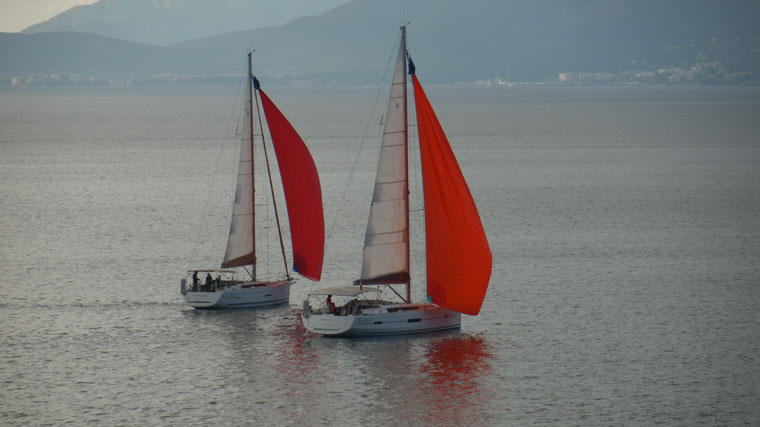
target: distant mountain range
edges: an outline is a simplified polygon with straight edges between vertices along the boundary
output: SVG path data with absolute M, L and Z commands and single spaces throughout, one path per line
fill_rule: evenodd
M 760 84 L 760 28 L 755 21 L 760 14 L 760 2 L 753 0 L 564 0 L 356 0 L 338 6 L 318 16 L 301 17 L 281 25 L 194 38 L 161 48 L 88 33 L 0 34 L 0 85 L 23 85 L 42 79 L 44 84 L 194 84 L 215 83 L 243 73 L 245 49 L 256 48 L 254 67 L 259 74 L 284 83 L 341 84 L 375 84 L 380 78 L 396 45 L 398 28 L 404 16 L 409 23 L 409 48 L 418 66 L 419 77 L 430 82 L 545 82 L 571 84 Z M 147 13 L 153 26 L 172 21 L 177 16 Z M 115 5 L 131 1 L 108 0 Z M 187 5 L 206 2 L 186 0 Z M 213 11 L 201 8 L 210 18 Z M 136 26 L 132 36 L 142 31 Z M 240 4 L 232 0 L 219 3 Z
M 21 32 L 28 34 L 50 32 L 78 32 L 93 33 L 132 42 L 160 46 L 166 46 L 193 38 L 198 38 L 232 31 L 280 25 L 302 16 L 321 14 L 330 9 L 349 0 L 162 0 L 100 0 L 92 4 L 74 7 L 46 21 L 29 27 Z

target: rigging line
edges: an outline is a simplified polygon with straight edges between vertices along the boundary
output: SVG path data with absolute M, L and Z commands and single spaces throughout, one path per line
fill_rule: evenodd
M 402 296 L 399 294 L 399 292 L 394 289 L 391 284 L 387 284 L 388 288 L 389 288 L 403 301 L 407 303 L 411 302 L 410 301 L 406 301 L 406 299 Z
M 425 291 L 423 296 L 427 296 L 427 282 L 426 261 L 427 257 L 426 244 L 426 231 L 424 197 L 424 186 L 420 189 L 423 179 L 421 175 L 421 152 L 416 110 L 416 98 L 414 98 L 413 81 L 409 79 L 408 84 L 413 87 L 407 99 L 407 113 L 408 121 L 407 126 L 409 145 L 408 149 L 409 157 L 409 168 L 413 175 L 413 181 L 414 187 L 413 192 L 414 208 L 410 205 L 410 211 L 413 215 L 415 226 L 410 225 L 410 252 L 414 253 L 417 260 L 414 265 L 410 265 L 410 274 L 415 271 L 414 277 L 423 285 L 415 288 Z M 410 40 L 407 35 L 406 49 L 408 56 L 410 51 Z M 413 135 L 409 130 L 413 128 L 416 130 Z
M 380 94 L 383 89 L 385 80 L 387 76 L 393 56 L 395 52 L 395 47 L 398 43 L 399 35 L 396 39 L 396 41 L 390 55 L 380 82 L 380 86 L 376 94 L 370 114 L 368 118 L 360 144 L 355 157 L 354 157 L 350 171 L 339 200 L 339 205 L 343 203 L 345 200 L 349 185 L 353 182 L 353 178 L 359 158 L 363 150 L 367 137 L 368 132 L 379 98 Z M 342 210 L 337 210 L 333 217 L 333 220 L 327 234 L 327 241 L 328 243 L 336 226 Z
M 233 118 L 238 111 L 242 85 L 246 78 L 242 76 L 239 79 L 234 99 L 223 133 L 221 137 L 222 143 L 219 147 L 213 177 L 209 182 L 204 201 L 202 213 L 198 218 L 195 229 L 198 235 L 202 236 L 206 234 L 208 225 L 204 226 L 209 218 L 210 204 L 210 200 L 214 190 L 214 185 L 219 174 L 221 160 L 225 150 L 229 133 L 232 126 Z M 191 267 L 198 252 L 198 248 L 201 244 L 197 237 L 193 243 L 193 248 L 188 257 L 187 264 Z M 236 174 L 233 174 L 233 179 L 237 180 Z M 237 119 L 234 124 L 237 126 Z
M 414 213 L 415 221 L 417 225 L 414 229 L 414 236 L 409 240 L 416 245 L 417 260 L 416 269 L 418 280 L 424 286 L 418 286 L 419 289 L 424 290 L 423 297 L 427 296 L 427 278 L 426 265 L 427 261 L 426 238 L 425 205 L 423 179 L 421 175 L 421 161 L 419 132 L 414 139 L 416 146 L 410 150 L 414 159 L 414 166 L 413 170 L 414 178 L 415 206 Z M 415 111 L 417 106 L 411 103 Z M 412 117 L 416 120 L 416 111 Z
M 259 107 L 259 103 L 258 92 L 255 92 L 256 98 L 256 109 L 260 128 L 262 129 L 262 144 L 266 167 L 267 174 L 271 193 L 272 201 L 276 223 L 280 245 L 281 251 L 283 258 L 284 266 L 287 279 L 291 278 L 289 273 L 288 264 L 283 238 L 277 205 L 276 196 L 273 183 L 267 147 L 263 129 L 262 117 Z M 267 226 L 269 219 L 267 209 Z M 270 258 L 267 255 L 267 266 Z M 269 243 L 267 243 L 267 247 L 269 247 Z M 271 135 L 271 128 L 270 130 L 270 137 Z
M 409 139 L 410 169 L 413 175 L 414 191 L 414 208 L 410 207 L 410 212 L 412 212 L 414 217 L 415 226 L 411 229 L 410 244 L 414 245 L 413 252 L 417 254 L 416 259 L 422 258 L 422 263 L 418 262 L 413 266 L 409 266 L 416 271 L 415 277 L 424 286 L 418 286 L 419 289 L 425 289 L 425 295 L 427 286 L 426 265 L 426 260 L 427 254 L 425 248 L 426 244 L 425 223 L 424 189 L 420 188 L 422 181 L 421 173 L 420 146 L 419 131 L 417 130 L 413 134 L 409 132 Z M 417 129 L 416 99 L 412 101 L 413 95 L 408 98 L 408 112 L 409 122 L 408 127 Z M 413 86 L 413 84 L 410 80 L 409 84 Z

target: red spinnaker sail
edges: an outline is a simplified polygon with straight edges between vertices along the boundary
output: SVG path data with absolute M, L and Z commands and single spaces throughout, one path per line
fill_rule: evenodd
M 306 145 L 289 122 L 264 92 L 259 90 L 268 126 L 277 158 L 287 205 L 293 252 L 293 269 L 303 276 L 312 280 L 320 280 L 323 261 L 325 237 L 321 187 L 315 163 Z
M 417 78 L 413 75 L 414 90 L 421 155 L 425 205 L 428 294 L 434 303 L 465 314 L 477 315 L 482 305 L 490 278 L 492 263 L 492 256 L 476 206 L 445 134 Z

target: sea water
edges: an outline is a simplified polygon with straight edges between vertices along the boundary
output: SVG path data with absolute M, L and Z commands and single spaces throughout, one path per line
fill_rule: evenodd
M 2 91 L 0 100 L 0 424 L 5 425 L 653 425 L 760 425 L 760 90 L 751 88 L 520 88 L 426 87 L 479 208 L 494 258 L 491 283 L 479 317 L 463 316 L 461 332 L 377 339 L 326 339 L 307 333 L 299 321 L 302 302 L 315 287 L 347 285 L 360 273 L 363 236 L 375 172 L 383 101 L 373 109 L 376 89 L 264 88 L 307 142 L 320 172 L 327 233 L 324 273 L 320 285 L 301 278 L 292 287 L 290 304 L 267 309 L 203 312 L 183 307 L 178 284 L 189 268 L 218 267 L 226 244 L 239 139 L 240 89 L 122 89 Z M 277 241 L 260 245 L 260 270 L 282 274 Z M 424 301 L 424 268 L 417 262 L 413 271 L 413 296 Z M 271 238 L 274 218 L 264 207 L 258 224 Z M 256 205 L 268 205 L 271 198 L 261 186 Z

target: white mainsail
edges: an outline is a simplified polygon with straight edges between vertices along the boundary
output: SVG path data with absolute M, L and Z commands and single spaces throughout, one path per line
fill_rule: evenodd
M 254 219 L 253 192 L 252 131 L 251 133 L 252 119 L 251 79 L 249 77 L 246 92 L 245 111 L 236 187 L 228 240 L 222 267 L 226 268 L 254 264 L 253 229 Z
M 406 60 L 405 35 L 402 34 L 385 121 L 379 161 L 370 213 L 365 236 L 361 281 L 365 283 L 405 283 L 409 282 L 408 209 L 407 134 L 406 77 Z

